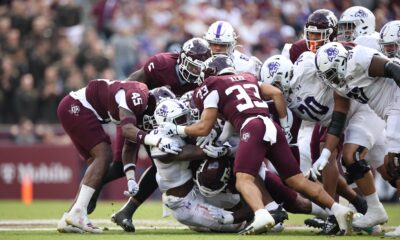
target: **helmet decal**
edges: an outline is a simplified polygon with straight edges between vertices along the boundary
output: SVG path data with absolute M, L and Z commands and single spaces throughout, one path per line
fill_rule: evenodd
M 354 16 L 357 17 L 366 18 L 368 16 L 366 12 L 362 9 L 359 9 L 355 14 Z
M 335 59 L 339 52 L 337 48 L 332 47 L 325 50 L 326 54 L 327 52 L 328 60 L 331 62 Z
M 218 25 L 216 34 L 216 38 L 220 38 L 221 34 L 221 30 L 222 28 L 223 22 L 220 22 Z
M 280 66 L 281 65 L 277 62 L 272 62 L 268 64 L 268 67 L 270 76 L 273 76 L 277 71 Z

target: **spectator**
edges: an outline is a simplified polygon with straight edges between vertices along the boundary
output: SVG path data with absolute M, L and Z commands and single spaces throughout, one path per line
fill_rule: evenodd
M 35 122 L 37 116 L 39 97 L 38 91 L 34 87 L 34 81 L 32 75 L 28 73 L 23 75 L 21 79 L 19 88 L 16 91 L 14 98 L 14 103 L 16 115 L 18 121 L 22 121 L 22 119 L 28 119 Z

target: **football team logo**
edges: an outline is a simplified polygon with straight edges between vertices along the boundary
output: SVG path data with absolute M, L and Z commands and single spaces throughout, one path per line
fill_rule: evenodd
M 242 135 L 241 140 L 245 142 L 247 142 L 248 141 L 250 137 L 250 133 L 248 132 L 244 132 Z
M 357 17 L 366 18 L 367 16 L 367 14 L 364 10 L 360 9 L 355 13 L 355 15 L 353 16 Z
M 339 52 L 340 51 L 336 48 L 332 47 L 325 50 L 325 51 L 327 55 L 329 61 L 331 62 L 335 59 Z
M 277 72 L 279 67 L 280 67 L 280 64 L 277 62 L 272 62 L 268 64 L 268 67 L 270 76 L 272 76 Z
M 80 108 L 78 105 L 75 105 L 73 103 L 68 111 L 70 114 L 77 116 L 79 116 Z
M 166 117 L 168 112 L 168 108 L 167 105 L 163 104 L 158 110 L 157 108 L 157 115 L 164 117 Z

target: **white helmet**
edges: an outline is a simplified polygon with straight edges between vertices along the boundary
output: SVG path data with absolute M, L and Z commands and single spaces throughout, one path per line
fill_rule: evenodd
M 394 20 L 396 21 L 391 21 L 385 24 L 382 28 L 380 32 L 380 36 L 379 43 L 381 47 L 381 51 L 388 57 L 391 58 L 396 57 L 400 57 L 399 49 L 400 39 L 400 20 Z
M 206 40 L 211 44 L 227 45 L 228 49 L 226 53 L 221 53 L 230 55 L 233 54 L 236 44 L 237 35 L 234 29 L 230 23 L 225 21 L 217 21 L 212 24 L 211 24 L 206 33 L 204 37 L 205 41 Z M 212 53 L 215 54 L 219 54 L 217 53 Z
M 316 66 L 318 74 L 323 81 L 327 84 L 334 87 L 341 87 L 345 82 L 345 77 L 347 62 L 347 58 L 348 52 L 341 43 L 336 42 L 332 42 L 324 45 L 318 49 L 316 54 L 315 61 Z
M 344 41 L 349 42 L 355 40 L 358 36 L 367 35 L 372 35 L 375 31 L 375 17 L 373 13 L 365 7 L 359 6 L 353 6 L 344 11 L 341 16 L 338 23 L 338 38 L 337 36 L 338 41 Z
M 154 113 L 154 117 L 158 125 L 159 125 L 164 122 L 170 122 L 179 125 L 187 125 L 190 121 L 190 110 L 189 108 L 185 106 L 185 104 L 176 99 L 167 99 L 165 100 L 160 102 L 157 106 Z
M 191 123 L 193 123 L 199 120 L 200 118 L 200 113 L 198 107 L 197 109 L 193 101 L 193 95 L 194 91 L 193 90 L 185 93 L 178 99 L 183 103 L 190 109 L 191 113 Z
M 290 90 L 290 82 L 292 78 L 293 74 L 293 64 L 288 58 L 283 55 L 274 55 L 266 60 L 263 64 L 261 70 L 261 82 L 268 83 L 279 88 L 283 93 L 286 98 L 288 98 Z

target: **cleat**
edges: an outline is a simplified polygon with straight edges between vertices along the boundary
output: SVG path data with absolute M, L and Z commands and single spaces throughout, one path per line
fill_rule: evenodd
M 282 223 L 285 221 L 283 220 L 288 220 L 288 213 L 281 207 L 283 206 L 279 206 L 277 209 L 269 211 L 269 212 L 272 216 L 275 222 L 275 224 Z
M 270 229 L 270 232 L 279 233 L 277 232 L 282 232 L 284 230 L 284 226 L 283 223 L 278 223 Z
M 330 215 L 325 221 L 321 231 L 316 234 L 319 235 L 337 235 L 337 234 L 341 235 L 342 233 L 340 229 L 339 225 L 334 215 Z
M 347 235 L 351 235 L 352 233 L 352 227 L 353 215 L 354 215 L 353 211 L 349 208 L 339 205 L 338 207 L 338 211 L 334 212 L 334 215 L 336 219 L 342 234 Z
M 67 224 L 66 219 L 67 213 L 64 213 L 60 221 L 58 222 L 57 227 L 57 231 L 61 233 L 84 233 L 85 231 L 81 229 L 74 226 L 70 225 Z
M 305 225 L 311 227 L 319 229 L 323 229 L 325 223 L 325 219 L 324 221 L 323 219 L 318 217 L 314 217 L 314 218 L 305 219 L 304 222 Z
M 266 209 L 260 209 L 256 211 L 255 216 L 251 224 L 247 226 L 244 230 L 240 231 L 239 234 L 244 235 L 254 235 L 261 234 L 266 232 L 274 226 L 275 224 L 274 218 L 271 215 Z
M 70 225 L 72 225 L 82 230 L 93 233 L 102 233 L 102 229 L 99 228 L 93 225 L 88 218 L 86 213 L 86 209 L 84 210 L 80 208 L 73 208 L 71 211 L 66 214 L 66 223 Z
M 369 228 L 378 225 L 386 223 L 388 221 L 388 217 L 386 212 L 382 204 L 381 204 L 377 206 L 370 206 L 367 211 L 365 215 L 358 218 L 354 219 L 353 223 L 353 227 L 360 229 Z
M 385 236 L 391 237 L 395 237 L 400 236 L 400 226 L 399 226 L 393 231 L 385 233 Z
M 119 211 L 119 212 L 114 213 L 111 218 L 111 221 L 115 223 L 123 229 L 124 231 L 129 232 L 135 232 L 135 228 L 132 222 L 132 219 L 126 215 L 123 211 Z

